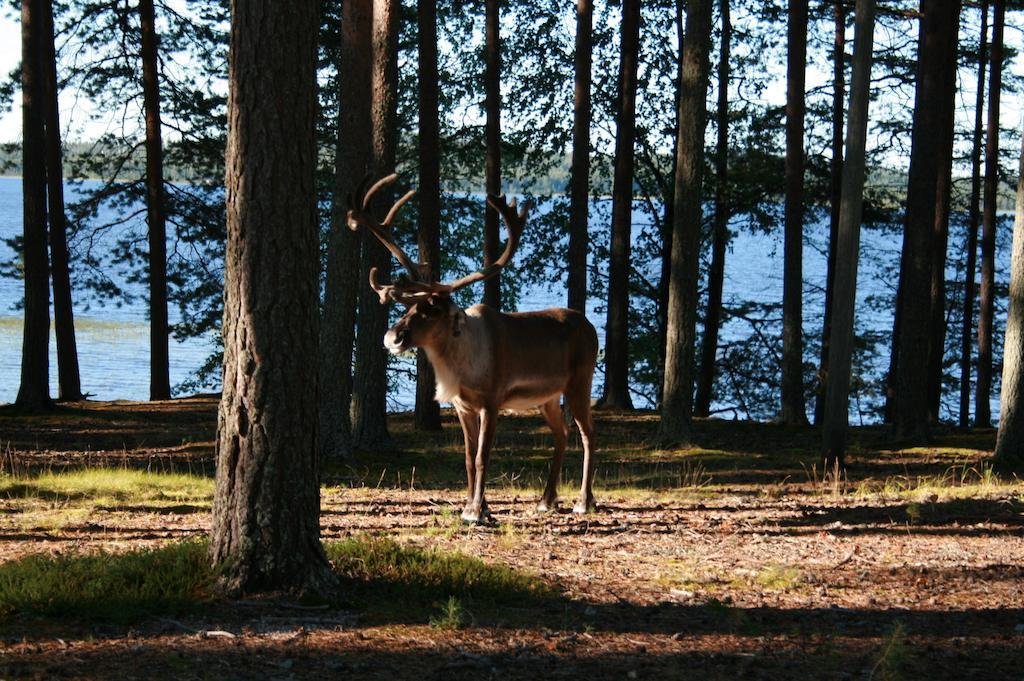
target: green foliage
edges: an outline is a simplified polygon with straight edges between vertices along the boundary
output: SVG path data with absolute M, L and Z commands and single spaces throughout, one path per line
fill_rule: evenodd
M 146 615 L 189 611 L 211 600 L 216 576 L 207 557 L 207 543 L 204 539 L 180 542 L 153 549 L 141 549 L 120 553 L 101 551 L 55 555 L 34 554 L 0 564 L 0 617 L 24 614 L 79 617 L 91 620 L 129 622 Z M 452 552 L 407 547 L 384 537 L 365 536 L 325 544 L 325 549 L 345 583 L 346 592 L 371 611 L 382 611 L 441 608 L 441 613 L 430 620 L 435 627 L 460 628 L 466 621 L 465 600 L 486 605 L 529 605 L 554 596 L 556 591 L 547 583 L 503 565 L 490 565 L 474 557 Z
M 553 596 L 553 589 L 546 582 L 501 564 L 488 564 L 478 558 L 453 552 L 404 546 L 389 538 L 373 536 L 363 536 L 326 544 L 325 549 L 337 572 L 349 580 L 349 585 L 367 601 L 390 601 L 405 607 L 432 607 L 436 603 L 455 598 L 490 604 L 523 605 Z
M 911 677 L 906 676 L 912 658 L 911 651 L 907 643 L 907 633 L 903 623 L 897 620 L 893 625 L 883 641 L 876 661 L 869 675 L 869 679 L 879 679 L 879 681 L 900 681 Z
M 453 630 L 462 628 L 466 622 L 466 613 L 460 602 L 455 596 L 451 596 L 440 608 L 440 613 L 430 619 L 430 626 L 438 629 Z
M 156 473 L 127 469 L 89 468 L 57 473 L 47 473 L 29 477 L 0 475 L 0 497 L 54 501 L 74 501 L 78 502 L 136 504 L 155 501 L 180 503 L 191 502 L 209 502 L 213 491 L 213 482 L 210 478 L 181 474 Z
M 7 617 L 16 613 L 52 616 L 72 616 L 105 621 L 130 621 L 146 614 L 181 612 L 210 599 L 213 578 L 206 552 L 206 541 L 188 541 L 168 545 L 157 549 L 143 549 L 120 553 L 98 551 L 81 554 L 44 555 L 36 554 L 0 564 L 0 616 Z

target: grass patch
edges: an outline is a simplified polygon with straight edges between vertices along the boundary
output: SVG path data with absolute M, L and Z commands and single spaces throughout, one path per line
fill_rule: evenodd
M 774 591 L 790 591 L 796 589 L 804 584 L 804 579 L 800 570 L 792 566 L 771 564 L 759 571 L 753 579 L 754 583 L 762 589 Z
M 476 557 L 454 552 L 405 546 L 389 538 L 368 536 L 327 543 L 325 549 L 337 572 L 347 580 L 349 588 L 369 604 L 382 601 L 391 602 L 402 608 L 411 606 L 432 607 L 453 597 L 495 605 L 518 605 L 537 602 L 555 596 L 554 588 L 539 578 L 500 564 L 488 564 Z
M 53 556 L 37 554 L 0 564 L 0 618 L 23 614 L 77 617 L 88 620 L 129 622 L 148 615 L 189 611 L 211 600 L 215 575 L 207 559 L 206 539 L 173 543 L 157 548 L 115 553 L 104 551 Z M 347 595 L 372 616 L 411 616 L 425 622 L 430 611 L 444 627 L 462 626 L 466 621 L 465 602 L 486 606 L 535 604 L 556 594 L 554 588 L 541 580 L 503 565 L 490 565 L 477 558 L 459 553 L 408 547 L 383 537 L 366 536 L 325 544 L 325 550 L 343 579 Z
M 213 482 L 211 478 L 182 474 L 159 473 L 127 469 L 99 468 L 90 468 L 26 477 L 6 475 L 0 476 L 0 497 L 15 499 L 34 499 L 56 502 L 91 502 L 97 505 L 134 505 L 150 503 L 185 503 L 210 502 L 213 492 Z
M 73 616 L 90 619 L 126 622 L 147 614 L 180 612 L 210 598 L 213 575 L 207 560 L 205 541 L 186 541 L 154 549 L 146 549 L 117 553 L 102 551 L 54 556 L 37 554 L 0 564 L 0 617 L 19 613 L 52 616 Z

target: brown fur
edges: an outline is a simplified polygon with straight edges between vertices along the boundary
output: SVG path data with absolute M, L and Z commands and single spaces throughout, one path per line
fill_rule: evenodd
M 592 488 L 593 467 L 590 393 L 598 349 L 596 330 L 582 313 L 560 308 L 520 313 L 502 313 L 480 304 L 463 311 L 442 293 L 417 302 L 385 336 L 385 347 L 396 353 L 418 346 L 425 349 L 437 375 L 439 401 L 450 401 L 458 413 L 465 439 L 468 498 L 462 517 L 469 522 L 483 522 L 488 515 L 484 491 L 486 467 L 493 444 L 497 412 L 502 408 L 539 408 L 555 437 L 554 459 L 539 511 L 555 509 L 561 463 L 566 445 L 566 432 L 558 402 L 563 395 L 580 431 L 584 450 L 584 470 L 580 496 L 573 511 L 583 513 L 595 509 Z

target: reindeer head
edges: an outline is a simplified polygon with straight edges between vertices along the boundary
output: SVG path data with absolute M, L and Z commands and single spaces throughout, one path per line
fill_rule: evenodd
M 446 294 L 432 294 L 412 304 L 400 320 L 385 334 L 384 345 L 392 354 L 400 354 L 414 347 L 439 347 L 450 337 L 459 337 L 466 313 Z
M 360 185 L 354 197 L 350 195 L 347 222 L 350 229 L 367 228 L 392 254 L 405 269 L 408 275 L 401 275 L 391 284 L 379 284 L 377 268 L 370 268 L 369 283 L 384 304 L 394 300 L 408 307 L 406 314 L 385 334 L 384 343 L 388 350 L 397 354 L 412 348 L 435 345 L 460 334 L 465 314 L 451 299 L 451 294 L 466 286 L 496 276 L 511 259 L 518 245 L 527 218 L 527 208 L 516 211 L 516 201 L 507 202 L 504 196 L 487 195 L 488 202 L 503 218 L 509 237 L 502 255 L 493 263 L 453 282 L 444 283 L 425 280 L 420 273 L 430 270 L 422 264 L 418 267 L 397 244 L 391 234 L 391 224 L 398 211 L 414 194 L 415 190 L 409 191 L 392 206 L 383 222 L 376 221 L 369 210 L 370 202 L 375 192 L 396 180 L 398 175 L 392 174 L 378 181 L 366 192 L 367 177 Z

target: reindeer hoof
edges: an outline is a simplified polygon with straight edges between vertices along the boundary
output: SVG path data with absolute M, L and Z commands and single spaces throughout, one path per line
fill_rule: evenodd
M 461 514 L 461 518 L 464 523 L 472 525 L 483 525 L 493 522 L 493 517 L 486 506 L 482 507 L 471 505 L 467 505 L 463 510 Z
M 558 503 L 557 500 L 541 500 L 537 505 L 535 511 L 539 514 L 544 514 L 557 511 L 558 507 Z
M 574 504 L 573 513 L 579 515 L 584 515 L 589 513 L 596 512 L 596 502 L 592 499 L 580 499 Z

